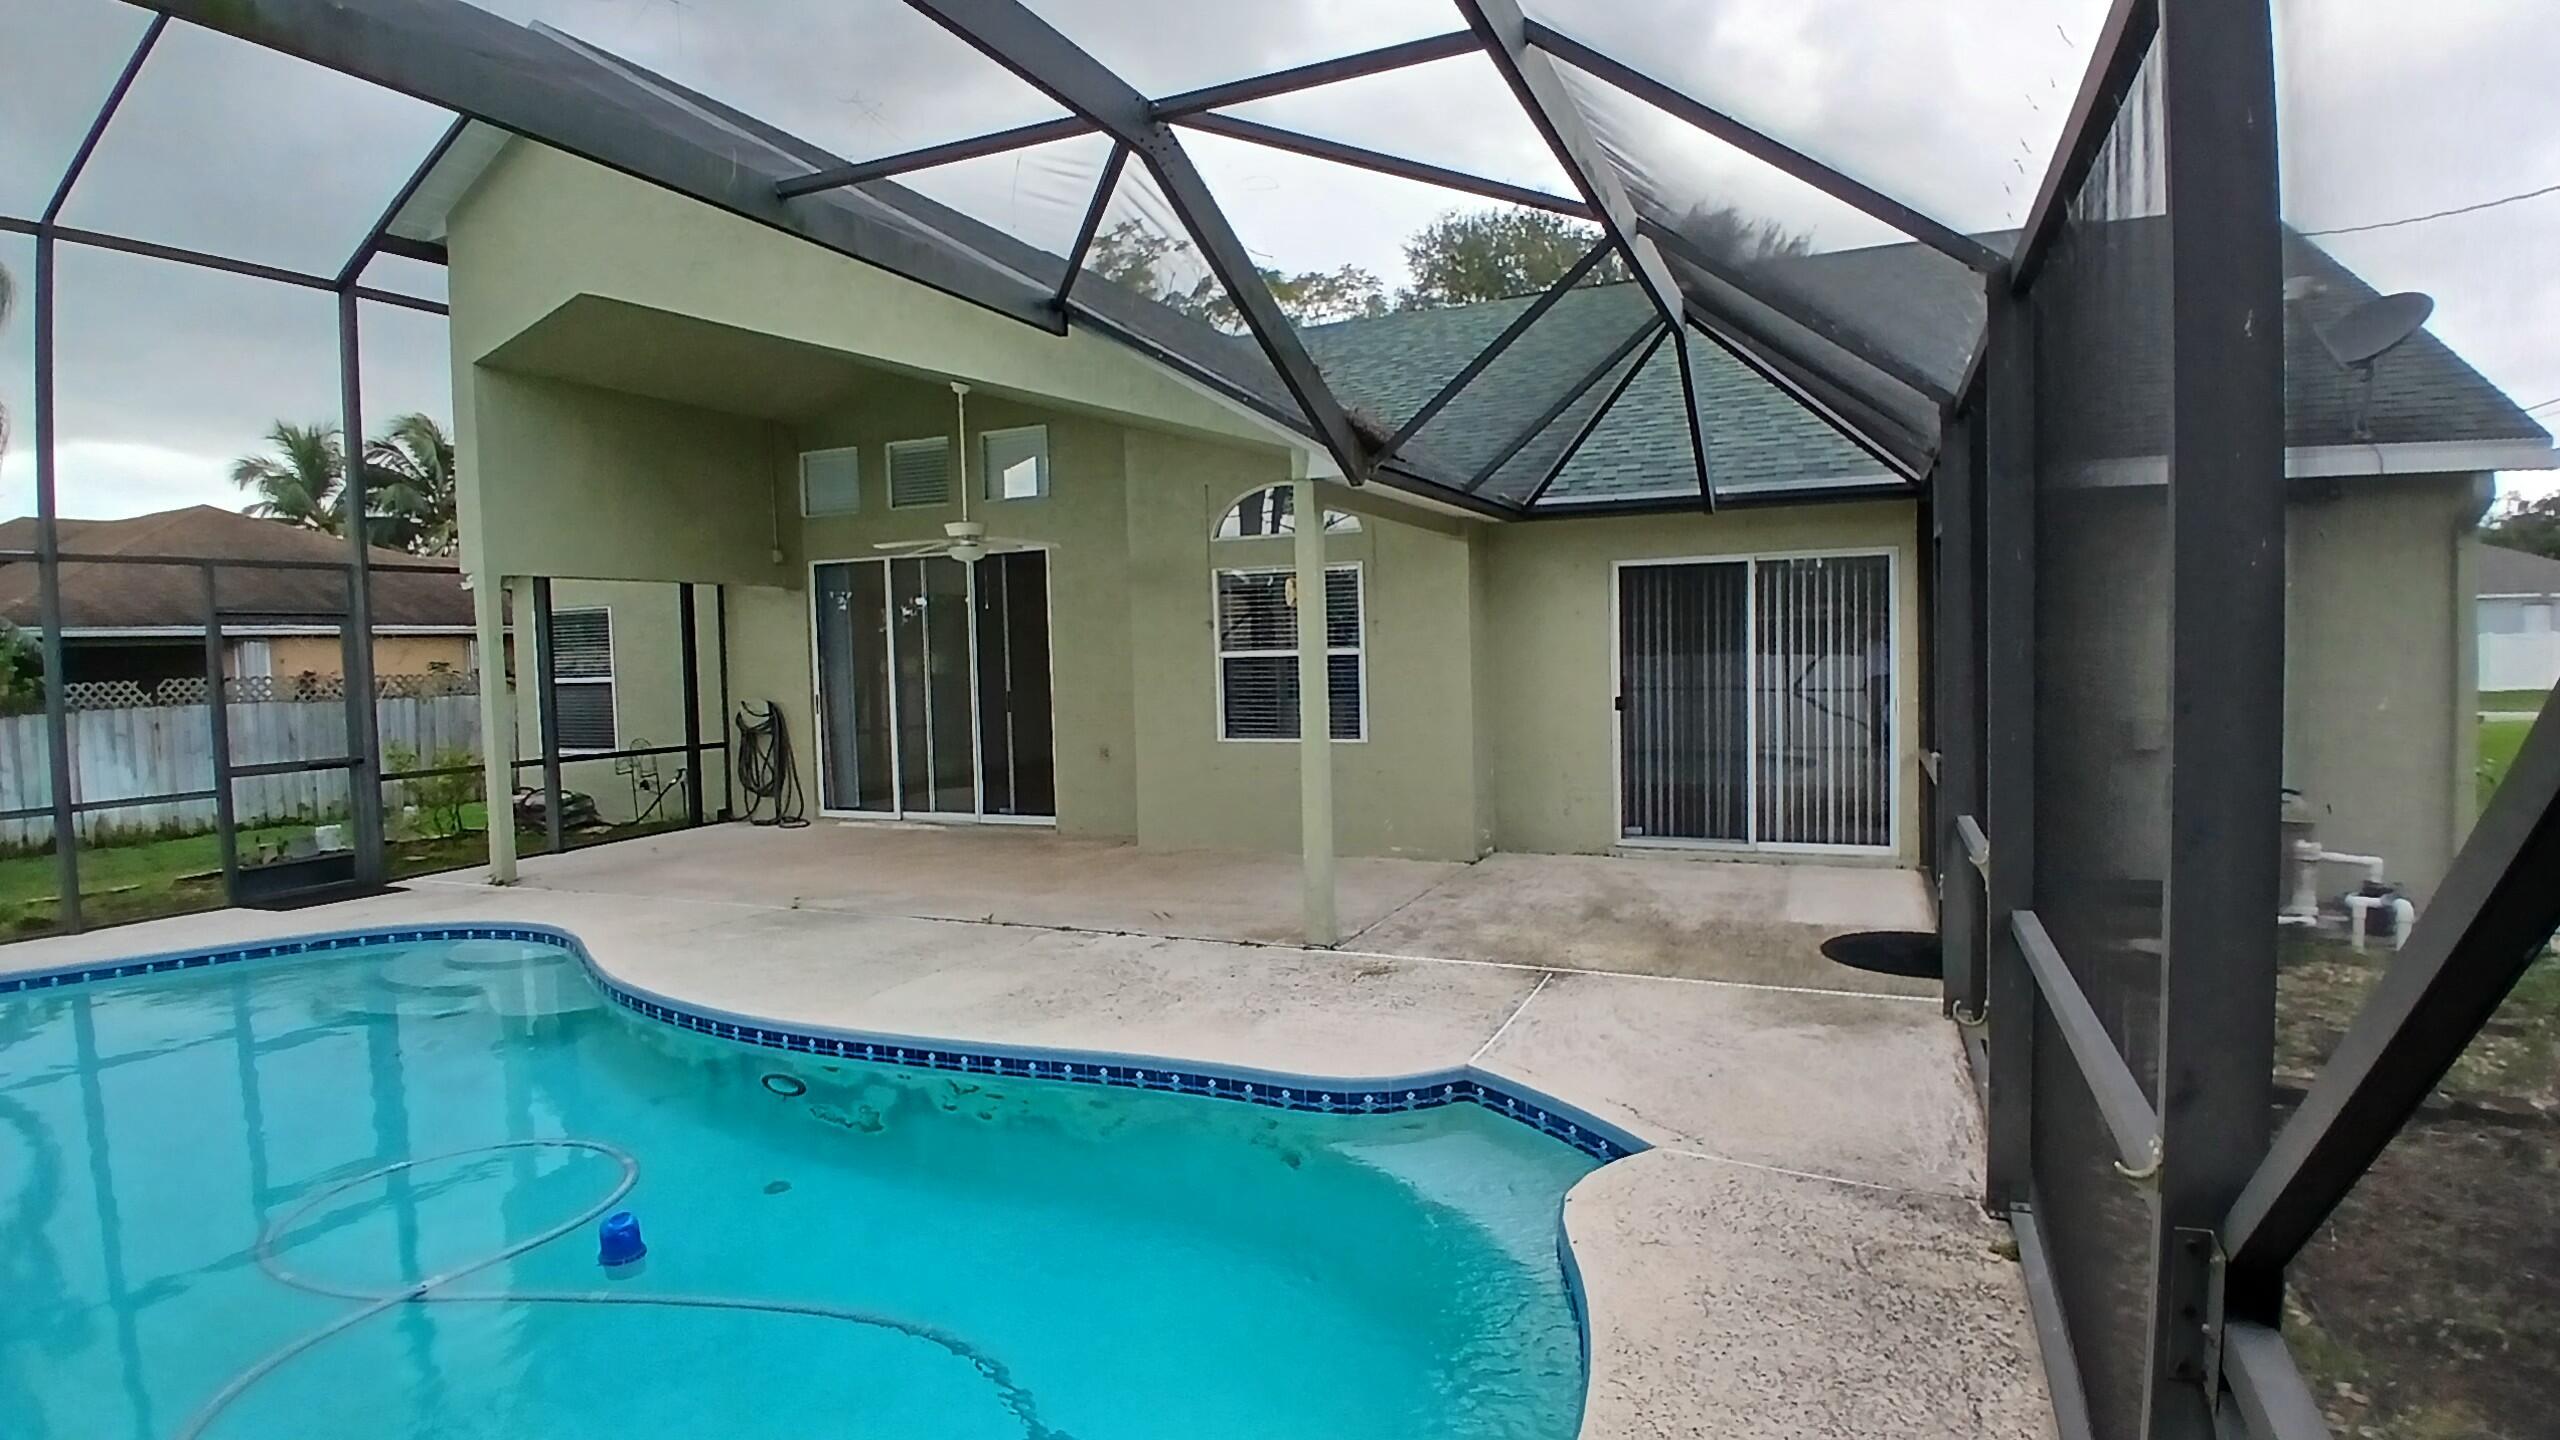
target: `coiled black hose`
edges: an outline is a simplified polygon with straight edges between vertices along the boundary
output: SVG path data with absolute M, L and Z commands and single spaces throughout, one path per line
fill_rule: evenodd
M 751 824 L 795 829 L 809 824 L 805 801 L 783 713 L 771 702 L 742 701 L 737 720 L 739 736 L 738 776 L 747 798 L 746 817 Z M 759 810 L 770 806 L 770 813 L 759 817 Z

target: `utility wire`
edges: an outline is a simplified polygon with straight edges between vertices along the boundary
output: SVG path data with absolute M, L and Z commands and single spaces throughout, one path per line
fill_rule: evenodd
M 2531 414 L 2560 405 L 2560 397 L 2555 397 L 2551 399 L 2534 405 L 2523 407 L 2523 413 Z
M 2380 222 L 2302 232 L 2309 237 L 2318 237 L 2362 233 L 2394 228 L 2473 213 L 2554 194 L 2560 193 L 2560 183 L 2526 192 L 2455 208 Z

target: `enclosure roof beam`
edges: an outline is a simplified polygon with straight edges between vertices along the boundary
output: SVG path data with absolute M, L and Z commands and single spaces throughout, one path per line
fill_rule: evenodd
M 1017 0 L 907 0 L 912 7 L 1062 105 L 1111 134 L 1143 159 L 1245 320 L 1247 326 L 1345 477 L 1357 484 L 1374 465 L 1347 412 L 1332 391 L 1169 124 L 1155 117 L 1151 101 Z
M 1180 120 L 1184 127 L 1525 207 L 1589 221 L 1595 214 L 1586 203 L 1530 187 L 1480 177 L 1467 172 L 1223 114 L 1201 113 Z
M 2272 1272 L 2292 1259 L 2386 1148 L 2492 1018 L 2560 926 L 2560 766 L 2560 704 L 2545 706 L 2413 931 L 2234 1203 L 2223 1230 L 2233 1269 Z
M 1527 496 L 1519 502 L 1523 511 L 1534 510 L 1542 499 L 1657 353 L 1669 334 L 1668 327 L 1656 327 L 1651 342 L 1614 384 L 1611 392 L 1581 425 L 1573 438 Z
M 2008 262 L 1994 249 L 1901 203 L 1645 73 L 1533 20 L 1526 26 L 1530 44 L 1719 139 L 1977 271 L 1988 274 L 2004 272 Z
M 1055 302 L 1063 310 L 1072 292 L 1075 281 L 1084 264 L 1097 237 L 1129 155 L 1127 145 L 1115 143 L 1100 173 L 1087 210 L 1067 256 Z
M 100 231 L 0 216 L 0 232 L 45 235 L 60 242 L 123 253 L 315 290 L 336 292 L 340 287 L 338 280 L 314 274 Z M 360 299 L 441 315 L 448 313 L 448 307 L 440 302 L 360 286 L 353 289 Z
M 1382 451 L 1392 455 L 1443 410 L 1463 390 L 1614 250 L 1605 240 L 1584 255 L 1531 304 L 1523 309 L 1490 344 L 1473 358 L 1401 426 Z
M 2010 281 L 2013 292 L 2024 295 L 2067 214 L 2070 203 L 2096 159 L 2147 56 L 2159 24 L 2158 0 L 2118 0 L 2112 5 L 2040 188 L 2013 248 Z
M 1475 493 L 1534 439 L 1553 425 L 1583 396 L 1640 347 L 1659 342 L 1670 330 L 1657 319 L 1639 327 L 1608 353 L 1529 424 L 1525 426 L 1466 483 L 1467 492 Z
M 653 100 L 679 120 L 683 107 L 636 88 L 570 46 L 461 0 L 150 0 L 149 8 L 451 110 L 820 245 L 1052 333 L 1061 325 L 1046 289 L 1027 285 L 960 249 L 847 205 L 792 206 L 773 193 L 774 177 L 745 162 L 748 156 L 695 139 L 653 119 L 647 107 Z
M 1094 126 L 1084 118 L 1072 116 L 1022 125 L 1005 130 L 823 169 L 777 182 L 776 193 L 785 199 L 866 182 L 926 168 L 974 159 L 1093 133 Z
M 1712 512 L 1716 500 L 1707 467 L 1705 438 L 1700 423 L 1687 337 L 1679 322 L 1684 309 L 1682 292 L 1652 241 L 1637 232 L 1638 211 L 1619 171 L 1584 122 L 1552 57 L 1528 43 L 1529 23 L 1517 0 L 1457 0 L 1520 104 L 1592 208 L 1595 216 L 1669 329 L 1678 357 L 1694 466 L 1703 506 Z
M 470 123 L 467 119 L 458 116 L 446 129 L 387 204 L 337 275 L 339 286 L 352 286 L 365 267 L 380 250 L 391 226 L 448 153 Z
M 69 201 L 73 190 L 169 22 L 168 14 L 155 14 L 105 97 L 86 132 L 66 164 L 41 215 L 40 224 L 49 228 L 56 222 Z
M 1483 42 L 1471 31 L 1459 31 L 1395 44 L 1236 81 L 1226 82 L 1158 99 L 1152 106 L 1157 119 L 1172 120 L 1223 106 L 1240 104 L 1449 58 L 1479 50 Z
M 1752 299 L 1918 393 L 1945 407 L 1953 406 L 1955 393 L 1859 332 L 1788 296 L 1776 285 L 1754 286 L 1719 258 L 1672 227 L 1641 219 L 1638 229 L 1687 264 Z

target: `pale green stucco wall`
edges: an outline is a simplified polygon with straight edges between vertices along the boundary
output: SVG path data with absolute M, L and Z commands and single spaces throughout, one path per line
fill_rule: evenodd
M 2391 878 L 2410 885 L 2422 901 L 2431 894 L 2474 819 L 2477 759 L 2475 602 L 2469 564 L 2485 477 L 2360 478 L 2298 499 L 2289 507 L 2286 784 L 2301 790 L 2317 820 L 2317 837 L 2329 849 L 2383 855 Z M 2334 868 L 2323 877 L 2341 890 L 2357 876 Z
M 1917 736 L 1915 508 L 1910 502 L 1875 502 L 1679 515 L 1545 521 L 1494 528 L 1487 538 L 1489 635 L 1497 659 L 1489 678 L 1495 847 L 1506 851 L 1597 852 L 1611 848 L 1618 834 L 1613 696 L 1613 564 L 1618 560 L 1722 557 L 1804 551 L 1883 549 L 1895 556 L 1897 772 L 1901 802 L 1896 824 L 1898 858 L 1917 857 Z

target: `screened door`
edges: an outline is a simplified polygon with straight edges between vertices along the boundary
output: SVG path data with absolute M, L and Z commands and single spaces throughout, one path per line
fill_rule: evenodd
M 1629 566 L 1620 571 L 1621 832 L 1626 838 L 1748 841 L 1748 562 Z
M 1046 819 L 1055 816 L 1046 555 L 1011 551 L 968 564 L 940 556 L 842 562 L 816 566 L 813 593 L 820 732 L 822 809 L 832 813 L 956 819 Z
M 1891 561 L 1884 555 L 1746 559 L 1630 565 L 1619 571 L 1619 726 L 1621 835 L 1629 841 L 1719 843 L 1781 847 L 1875 849 L 1893 844 L 1893 675 Z

